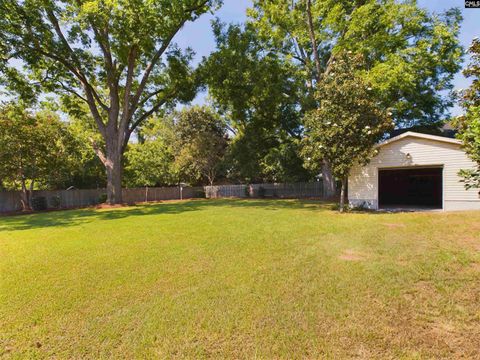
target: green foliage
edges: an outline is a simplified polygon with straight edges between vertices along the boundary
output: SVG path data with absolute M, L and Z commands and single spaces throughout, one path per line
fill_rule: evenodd
M 172 168 L 173 160 L 173 155 L 161 137 L 152 141 L 147 141 L 144 143 L 131 144 L 126 152 L 125 183 L 128 187 L 157 186 L 171 185 L 176 183 Z
M 5 16 L 0 23 L 3 56 L 20 59 L 24 63 L 26 74 L 4 65 L 6 85 L 18 88 L 20 81 L 27 81 L 25 75 L 42 80 L 42 91 L 57 92 L 72 111 L 76 109 L 79 101 L 96 106 L 102 120 L 106 120 L 104 116 L 114 104 L 108 102 L 124 101 L 122 94 L 126 90 L 134 94 L 143 87 L 140 81 L 142 70 L 152 63 L 157 64 L 160 48 L 168 47 L 171 39 L 185 22 L 195 20 L 202 14 L 216 8 L 221 2 L 216 0 L 198 1 L 110 1 L 93 0 L 86 3 L 54 0 L 48 1 L 33 0 L 25 2 L 7 0 L 2 2 L 0 9 Z M 139 101 L 129 104 L 138 108 L 138 117 L 145 113 L 150 105 L 154 105 L 156 100 L 170 101 L 176 99 L 183 101 L 191 99 L 194 95 L 194 79 L 188 65 L 192 52 L 183 53 L 173 46 L 165 53 L 163 62 L 152 68 L 148 78 L 148 86 Z M 79 96 L 84 93 L 84 97 L 92 96 L 96 98 L 93 103 Z M 87 86 L 87 90 L 82 90 L 82 86 Z M 129 86 L 125 80 L 132 81 Z
M 262 186 L 261 186 L 258 188 L 257 195 L 259 198 L 265 198 L 266 194 L 266 189 Z
M 127 186 L 154 186 L 173 185 L 183 181 L 192 184 L 212 182 L 223 173 L 223 164 L 224 155 L 227 149 L 227 130 L 224 121 L 212 110 L 206 107 L 190 107 L 173 113 L 162 118 L 153 118 L 144 125 L 139 134 L 141 142 L 130 145 L 126 153 L 125 182 Z
M 57 195 L 58 196 L 52 196 L 50 199 L 49 204 L 50 202 L 50 207 L 56 209 L 60 208 L 61 204 L 61 197 Z
M 75 151 L 74 140 L 68 130 L 67 126 L 56 115 L 49 112 L 39 112 L 34 114 L 27 111 L 20 105 L 8 104 L 0 109 L 0 176 L 3 181 L 9 183 L 14 188 L 24 187 L 29 183 L 36 182 L 37 186 L 50 187 L 55 184 L 63 182 L 68 178 L 68 174 L 75 159 L 72 155 Z
M 47 210 L 48 207 L 47 202 L 47 198 L 43 196 L 36 196 L 32 198 L 32 209 L 36 211 L 40 211 Z
M 332 59 L 329 72 L 325 74 L 317 85 L 318 93 L 318 108 L 308 113 L 305 118 L 306 135 L 304 142 L 303 154 L 306 160 L 306 166 L 316 169 L 325 161 L 329 163 L 334 176 L 343 181 L 343 187 L 351 168 L 356 164 L 366 164 L 375 153 L 374 145 L 384 136 L 385 132 L 393 127 L 392 120 L 385 111 L 380 108 L 377 100 L 373 95 L 371 85 L 357 75 L 358 69 L 364 67 L 364 60 L 362 56 L 342 52 Z
M 99 196 L 98 203 L 101 204 L 102 204 L 106 202 L 107 200 L 107 194 L 102 194 Z
M 88 140 L 90 132 L 85 129 L 84 123 L 72 118 L 70 122 L 63 121 L 55 114 L 50 111 L 44 110 L 34 113 L 26 110 L 20 105 L 8 104 L 0 108 L 0 155 L 1 161 L 0 170 L 3 186 L 9 189 L 20 189 L 31 184 L 32 188 L 63 189 L 73 186 L 80 188 L 93 188 L 100 187 L 105 185 L 103 166 L 93 152 Z
M 78 115 L 83 105 L 87 105 L 89 113 L 95 124 L 96 132 L 101 136 L 103 141 L 94 145 L 96 153 L 105 166 L 107 174 L 107 192 L 111 203 L 121 202 L 122 157 L 132 133 L 150 116 L 166 106 L 172 106 L 177 102 L 187 102 L 194 98 L 197 86 L 197 77 L 190 65 L 193 55 L 191 50 L 181 51 L 170 42 L 186 22 L 196 20 L 200 15 L 215 10 L 222 0 L 162 0 L 154 1 L 121 0 L 115 1 L 93 0 L 87 2 L 60 0 L 5 0 L 0 3 L 0 54 L 0 69 L 5 79 L 4 83 L 8 88 L 31 98 L 37 87 L 43 92 L 56 94 L 70 114 Z M 14 62 L 23 64 L 21 72 L 10 65 Z
M 296 143 L 301 134 L 300 122 L 302 114 L 299 105 L 301 99 L 298 95 L 298 91 L 301 86 L 295 74 L 296 68 L 280 58 L 276 52 L 266 50 L 252 26 L 224 25 L 216 21 L 214 28 L 217 44 L 217 49 L 202 65 L 203 80 L 208 86 L 209 93 L 215 105 L 227 118 L 233 135 L 227 156 L 229 165 L 228 176 L 233 180 L 250 182 L 303 180 L 310 175 L 301 167 L 301 160 L 296 152 Z
M 99 143 L 103 143 L 100 135 L 95 130 L 95 126 L 91 117 L 79 118 L 70 116 L 67 128 L 74 142 L 74 151 L 71 155 L 73 159 L 69 172 L 69 176 L 67 180 L 54 186 L 53 188 L 66 188 L 73 185 L 77 188 L 96 188 L 105 187 L 106 183 L 105 174 L 105 169 L 103 165 L 92 147 L 92 142 Z
M 416 1 L 372 0 L 359 1 L 345 0 L 336 1 L 288 0 L 273 1 L 255 0 L 253 9 L 249 11 L 251 25 L 256 29 L 263 40 L 266 49 L 281 52 L 286 60 L 299 67 L 298 73 L 305 84 L 305 93 L 310 96 L 314 93 L 309 89 L 327 69 L 331 57 L 342 51 L 350 51 L 364 56 L 367 71 L 362 74 L 371 85 L 384 108 L 391 108 L 396 124 L 400 126 L 412 126 L 416 124 L 435 121 L 442 117 L 452 100 L 442 94 L 442 90 L 450 90 L 452 86 L 451 82 L 455 73 L 459 70 L 462 51 L 458 39 L 460 18 L 460 9 L 452 9 L 440 16 L 432 14 L 418 7 Z M 308 3 L 310 7 L 312 29 L 308 25 Z
M 294 182 L 307 180 L 311 178 L 310 172 L 305 169 L 300 155 L 301 143 L 299 139 L 295 138 L 290 138 L 278 143 L 276 146 L 272 146 L 260 161 L 259 163 L 264 181 L 271 182 Z
M 178 184 L 178 177 L 175 172 L 174 163 L 174 154 L 172 146 L 173 132 L 172 125 L 163 119 L 151 118 L 142 128 L 139 134 L 142 142 L 130 144 L 125 155 L 125 175 L 124 182 L 127 187 L 137 187 L 148 186 L 152 187 Z
M 207 181 L 211 186 L 222 170 L 224 156 L 228 145 L 226 123 L 214 111 L 206 107 L 193 107 L 187 108 L 174 114 L 174 141 L 173 146 L 175 154 L 175 166 L 179 175 L 182 180 L 190 183 L 194 183 Z
M 473 77 L 473 81 L 470 87 L 461 94 L 461 101 L 466 113 L 456 120 L 456 125 L 459 129 L 458 138 L 462 140 L 464 149 L 472 160 L 477 164 L 477 170 L 465 169 L 459 173 L 464 179 L 465 185 L 467 189 L 472 188 L 480 188 L 480 39 L 475 38 L 469 49 L 471 56 L 471 63 L 464 72 L 464 76 Z

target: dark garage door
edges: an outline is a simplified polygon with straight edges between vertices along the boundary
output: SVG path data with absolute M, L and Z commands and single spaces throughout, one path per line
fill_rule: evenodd
M 407 169 L 389 169 L 379 170 L 379 203 L 380 207 L 417 207 L 442 208 L 442 168 L 428 168 L 414 169 L 411 168 Z

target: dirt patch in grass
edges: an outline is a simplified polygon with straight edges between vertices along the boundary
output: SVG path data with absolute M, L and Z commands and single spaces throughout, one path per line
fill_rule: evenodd
M 461 238 L 459 241 L 464 244 L 473 249 L 476 251 L 480 252 L 480 239 L 473 236 L 468 236 Z
M 367 255 L 357 251 L 350 249 L 346 249 L 339 257 L 339 259 L 346 261 L 363 261 L 367 259 L 368 257 Z
M 473 263 L 470 265 L 470 269 L 472 272 L 479 273 L 480 273 L 480 263 Z
M 445 310 L 443 302 L 444 294 L 435 287 L 431 281 L 422 280 L 417 282 L 403 294 L 404 302 L 400 303 L 392 312 L 389 317 L 389 323 L 394 330 L 394 337 L 389 340 L 407 353 L 421 349 L 420 354 L 434 356 L 434 358 L 456 358 L 477 359 L 480 355 L 480 334 L 478 330 L 478 323 L 476 319 L 465 320 L 460 313 L 451 312 L 447 317 L 442 314 Z M 471 311 L 476 304 L 475 295 L 464 289 L 450 295 L 451 301 L 455 302 L 457 308 L 464 309 L 461 311 Z
M 118 209 L 123 207 L 127 207 L 130 205 L 124 204 L 112 204 L 114 205 L 108 204 L 99 204 L 95 206 L 95 209 Z
M 396 223 L 384 223 L 383 225 L 390 229 L 403 228 L 407 227 L 404 225 L 406 224 Z

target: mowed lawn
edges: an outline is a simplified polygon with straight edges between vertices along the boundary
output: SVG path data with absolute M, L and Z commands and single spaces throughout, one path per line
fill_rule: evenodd
M 330 210 L 330 206 L 313 201 L 267 200 L 201 200 L 150 205 L 110 210 L 79 210 L 0 218 L 0 356 L 16 358 L 283 358 L 438 358 L 480 358 L 480 212 L 375 214 L 371 213 L 340 214 Z

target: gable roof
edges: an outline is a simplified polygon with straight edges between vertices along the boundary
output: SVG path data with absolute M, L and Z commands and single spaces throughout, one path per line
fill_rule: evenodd
M 396 129 L 390 132 L 389 138 L 393 138 L 406 132 L 413 132 L 434 135 L 451 138 L 455 138 L 458 131 L 452 124 L 450 121 L 446 123 L 436 123 L 425 125 L 418 125 L 408 128 L 402 128 Z
M 377 147 L 385 146 L 386 145 L 397 141 L 408 137 L 412 137 L 417 138 L 430 140 L 434 141 L 443 142 L 459 145 L 463 144 L 460 140 L 456 139 L 449 138 L 441 136 L 421 133 L 410 131 L 409 131 L 384 141 L 378 144 Z

